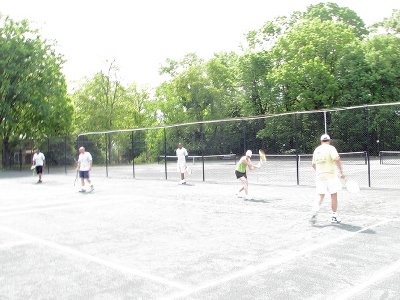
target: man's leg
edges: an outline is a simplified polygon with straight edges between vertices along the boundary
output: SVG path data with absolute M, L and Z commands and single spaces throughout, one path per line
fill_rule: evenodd
M 251 199 L 250 195 L 249 197 L 248 188 L 248 179 L 244 176 L 239 179 L 241 180 L 243 185 L 242 189 L 244 190 L 245 194 L 245 199 Z
M 338 202 L 337 199 L 337 193 L 333 193 L 335 194 L 331 194 L 331 202 L 332 214 L 331 223 L 340 223 L 341 221 L 341 220 L 337 213 Z
M 337 193 L 333 193 L 335 194 L 331 194 L 331 204 L 332 212 L 335 213 L 336 213 L 338 205 L 337 198 Z
M 94 189 L 93 185 L 90 179 L 89 173 L 88 172 L 86 180 L 88 183 L 91 189 L 92 192 Z
M 85 180 L 84 175 L 82 171 L 80 171 L 80 172 L 79 176 L 80 174 L 81 184 L 81 189 L 80 191 L 82 192 L 86 191 L 84 189 L 85 184 Z

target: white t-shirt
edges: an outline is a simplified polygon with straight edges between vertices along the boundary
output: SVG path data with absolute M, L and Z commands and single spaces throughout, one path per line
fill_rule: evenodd
M 82 153 L 79 155 L 78 162 L 80 167 L 79 170 L 82 171 L 88 171 L 90 170 L 90 166 L 92 161 L 92 157 L 90 153 L 88 152 L 84 152 L 86 153 Z
M 188 154 L 187 150 L 183 147 L 180 149 L 176 149 L 176 153 L 177 159 L 178 164 L 185 164 L 186 162 L 186 156 L 188 156 Z
M 32 160 L 36 167 L 37 166 L 42 166 L 44 165 L 45 157 L 43 153 L 39 152 L 40 153 L 35 153 Z

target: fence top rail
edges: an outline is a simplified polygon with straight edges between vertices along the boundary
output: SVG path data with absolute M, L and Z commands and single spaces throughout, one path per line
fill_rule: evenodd
M 400 151 L 379 151 L 379 155 L 384 154 L 400 154 Z
M 209 124 L 225 122 L 246 121 L 267 119 L 282 116 L 291 115 L 321 113 L 340 111 L 356 109 L 373 107 L 390 106 L 400 105 L 400 102 L 388 102 L 390 103 L 366 104 L 356 106 L 344 107 L 340 107 L 327 109 L 311 110 L 307 111 L 287 112 L 280 113 L 274 114 L 269 114 L 253 116 L 230 118 L 213 120 L 190 122 L 177 124 L 165 125 L 137 128 L 126 129 L 110 130 L 101 131 L 93 132 L 87 132 L 78 134 L 78 136 L 95 135 L 117 133 L 130 132 L 162 129 L 173 128 L 185 126 L 205 124 Z

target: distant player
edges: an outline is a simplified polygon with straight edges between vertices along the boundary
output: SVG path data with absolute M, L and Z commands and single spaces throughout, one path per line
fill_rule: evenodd
M 79 171 L 79 176 L 81 180 L 81 187 L 80 192 L 86 192 L 85 185 L 85 179 L 90 186 L 90 188 L 89 192 L 93 191 L 94 189 L 92 182 L 91 184 L 90 176 L 90 172 L 92 168 L 92 157 L 90 153 L 85 151 L 85 147 L 80 147 L 79 150 L 79 156 L 76 170 Z
M 237 194 L 238 197 L 243 197 L 241 193 L 242 193 L 243 190 L 245 195 L 244 194 L 245 199 L 249 200 L 253 198 L 248 194 L 248 181 L 246 171 L 248 167 L 250 170 L 254 170 L 254 166 L 251 161 L 252 152 L 251 150 L 247 150 L 245 154 L 245 156 L 242 156 L 237 164 L 236 163 L 235 174 L 237 179 L 240 179 L 242 186 L 239 190 Z
M 335 165 L 338 167 L 341 177 L 344 178 L 342 163 L 339 155 L 335 147 L 330 144 L 330 136 L 326 134 L 323 134 L 320 139 L 321 143 L 314 151 L 312 161 L 312 166 L 316 173 L 316 191 L 319 196 L 314 202 L 312 212 L 311 222 L 315 224 L 317 214 L 320 208 L 320 206 L 326 193 L 331 195 L 331 204 L 332 212 L 331 223 L 340 223 L 341 220 L 337 214 L 337 208 L 338 204 L 337 197 L 337 193 L 341 188 L 341 183 L 335 171 Z
M 34 166 L 36 170 L 36 172 L 39 178 L 37 183 L 42 183 L 42 177 L 43 169 L 45 161 L 45 157 L 43 153 L 38 149 L 37 149 L 32 159 L 32 166 Z
M 181 179 L 179 183 L 182 184 L 186 184 L 185 174 L 186 172 L 187 167 L 186 162 L 186 158 L 188 157 L 188 153 L 186 149 L 183 147 L 182 143 L 179 143 L 178 145 L 178 149 L 176 149 L 177 163 L 177 170 L 180 174 L 180 179 Z

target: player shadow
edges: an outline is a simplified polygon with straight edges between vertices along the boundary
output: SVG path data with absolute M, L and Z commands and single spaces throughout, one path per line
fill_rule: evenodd
M 271 200 L 263 199 L 242 199 L 247 202 L 262 203 L 271 203 Z
M 343 230 L 351 232 L 355 232 L 359 231 L 363 229 L 364 228 L 359 226 L 343 223 L 339 223 L 341 224 L 329 224 L 323 225 L 313 224 L 313 227 L 321 228 L 330 227 L 334 227 Z M 372 234 L 376 234 L 376 231 L 375 231 L 371 229 L 366 229 L 366 230 L 359 232 L 361 233 Z

